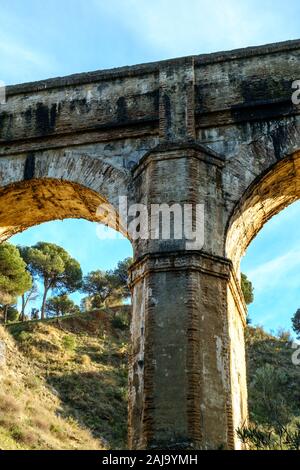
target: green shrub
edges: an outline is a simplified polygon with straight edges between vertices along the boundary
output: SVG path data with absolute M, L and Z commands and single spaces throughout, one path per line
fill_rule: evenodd
M 19 319 L 19 313 L 16 307 L 12 306 L 9 306 L 7 312 L 7 318 L 8 322 L 17 322 Z
M 22 331 L 18 334 L 17 339 L 17 340 L 21 342 L 22 343 L 28 342 L 30 341 L 32 337 L 30 333 L 26 331 Z
M 70 335 L 65 335 L 62 340 L 62 343 L 65 350 L 70 351 L 74 351 L 76 348 L 76 341 L 75 337 L 74 337 Z
M 112 318 L 111 322 L 112 326 L 116 329 L 125 330 L 129 328 L 129 325 L 128 316 L 120 313 L 119 312 Z
M 277 424 L 277 428 L 260 426 L 256 424 L 252 424 L 248 427 L 242 427 L 237 430 L 237 435 L 243 444 L 250 450 L 300 450 L 300 422 L 291 423 L 286 426 Z

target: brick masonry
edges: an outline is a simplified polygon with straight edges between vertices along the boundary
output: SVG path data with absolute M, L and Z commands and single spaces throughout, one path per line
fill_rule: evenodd
M 244 341 L 245 308 L 239 282 L 239 262 L 250 242 L 269 218 L 298 198 L 300 158 L 300 107 L 292 103 L 292 82 L 300 79 L 300 41 L 289 42 L 77 75 L 8 87 L 6 103 L 0 106 L 0 236 L 1 240 L 38 223 L 58 218 L 81 217 L 94 221 L 103 220 L 95 213 L 99 203 L 108 202 L 117 210 L 119 196 L 128 196 L 129 203 L 181 203 L 205 204 L 205 234 L 202 251 L 187 251 L 184 240 L 132 240 L 135 261 L 130 274 L 133 300 L 132 337 L 129 370 L 129 444 L 131 448 L 240 449 L 235 431 L 247 418 L 247 396 Z M 120 220 L 119 229 L 127 234 Z

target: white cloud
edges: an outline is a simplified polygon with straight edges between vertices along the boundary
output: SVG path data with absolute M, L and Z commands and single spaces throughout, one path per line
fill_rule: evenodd
M 5 56 L 10 59 L 17 57 L 25 62 L 35 66 L 44 66 L 42 67 L 48 66 L 48 59 L 43 55 L 34 50 L 17 43 L 12 38 L 6 37 L 4 38 L 2 34 L 0 37 L 0 54 Z
M 120 20 L 131 32 L 139 36 L 140 40 L 147 43 L 152 47 L 157 49 L 166 55 L 175 56 L 192 54 L 210 51 L 241 47 L 275 40 L 281 30 L 284 36 L 284 28 L 280 29 L 282 20 L 281 15 L 272 8 L 272 4 L 267 0 L 247 2 L 241 2 L 237 0 L 210 0 L 209 2 L 202 0 L 154 0 L 150 1 L 140 0 L 111 0 L 107 3 L 100 0 L 94 0 L 101 10 Z
M 295 271 L 299 272 L 300 262 L 300 249 L 295 248 L 280 256 L 260 265 L 254 269 L 245 272 L 255 287 L 255 293 L 265 293 L 268 291 L 273 290 L 279 287 L 282 290 L 285 286 L 290 288 L 296 284 L 294 283 L 300 284 L 300 280 Z
M 32 80 L 37 74 L 40 76 L 47 76 L 55 66 L 55 61 L 46 54 L 40 52 L 34 48 L 27 46 L 1 33 L 0 38 L 0 52 L 1 74 L 0 78 L 7 83 L 15 83 L 20 81 L 20 76 L 22 77 L 22 81 Z

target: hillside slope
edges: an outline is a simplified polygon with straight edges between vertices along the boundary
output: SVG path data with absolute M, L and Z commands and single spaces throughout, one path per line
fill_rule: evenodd
M 292 347 L 292 342 L 288 333 L 283 332 L 280 336 L 275 336 L 267 333 L 260 327 L 253 328 L 249 326 L 246 331 L 247 370 L 248 380 L 248 394 L 250 418 L 252 422 L 277 429 L 278 425 L 289 425 L 299 421 L 300 415 L 300 366 L 293 364 L 292 357 L 295 350 Z
M 113 326 L 123 327 L 122 319 L 114 318 L 114 312 L 99 312 L 57 320 L 10 325 L 7 329 L 0 327 L 0 340 L 6 344 L 6 365 L 0 368 L 0 449 L 89 449 L 122 448 L 126 447 L 127 393 L 127 332 Z
M 118 311 L 106 310 L 51 320 L 10 325 L 6 328 L 0 327 L 0 341 L 6 345 L 6 366 L 0 365 L 0 449 L 117 449 L 126 448 L 127 396 L 127 354 L 129 330 L 128 325 L 128 307 Z M 291 358 L 293 351 L 290 340 L 287 336 L 277 337 L 268 334 L 261 328 L 248 327 L 246 333 L 250 421 L 270 430 L 273 422 L 279 418 L 284 424 L 292 422 L 300 416 L 300 367 L 293 364 Z

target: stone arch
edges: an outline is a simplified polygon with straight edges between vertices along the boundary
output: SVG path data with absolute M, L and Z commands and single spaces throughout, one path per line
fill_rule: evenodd
M 235 269 L 238 273 L 240 260 L 250 243 L 268 220 L 286 207 L 300 198 L 300 151 L 297 151 L 292 154 L 277 162 L 261 175 L 255 179 L 245 192 L 238 203 L 235 207 L 227 228 L 226 244 L 225 249 L 226 257 L 232 261 Z
M 233 429 L 237 429 L 247 422 L 247 389 L 244 333 L 246 314 L 246 308 L 240 286 L 240 261 L 248 246 L 269 219 L 300 198 L 300 150 L 294 150 L 294 152 L 270 165 L 256 177 L 244 192 L 233 210 L 226 228 L 226 234 L 225 255 L 233 264 L 227 290 L 227 303 L 228 333 L 230 349 L 229 360 L 230 368 L 232 405 Z M 240 448 L 241 444 L 235 436 L 235 448 Z M 235 293 L 233 286 L 237 287 Z
M 92 221 L 104 221 L 127 236 L 126 230 L 121 225 L 118 214 L 118 196 L 127 196 L 128 174 L 125 170 L 120 169 L 101 159 L 85 155 L 80 156 L 65 152 L 55 151 L 57 152 L 41 152 L 26 156 L 20 155 L 0 158 L 0 242 L 17 233 L 37 224 L 51 220 L 69 218 L 82 218 Z M 108 221 L 107 213 L 96 211 L 101 204 L 113 211 L 116 218 Z

